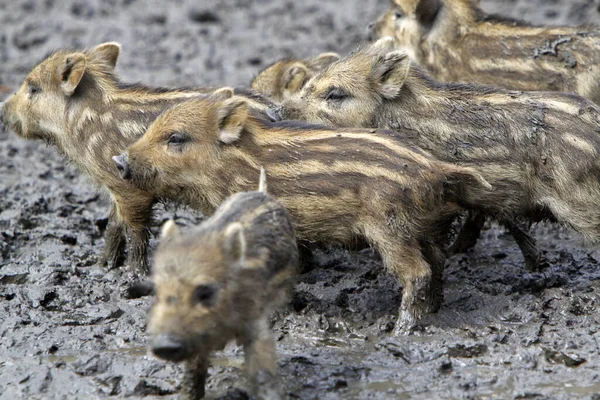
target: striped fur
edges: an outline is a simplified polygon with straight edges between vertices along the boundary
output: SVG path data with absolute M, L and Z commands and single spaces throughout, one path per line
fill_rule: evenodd
M 419 67 L 412 63 L 403 51 L 394 51 L 392 40 L 383 39 L 335 63 L 309 81 L 298 97 L 283 104 L 280 111 L 283 117 L 322 123 L 334 126 L 376 127 L 396 130 L 405 133 L 405 140 L 428 151 L 441 160 L 475 168 L 493 185 L 494 191 L 481 193 L 482 197 L 473 201 L 481 211 L 507 224 L 523 241 L 519 242 L 530 267 L 534 267 L 539 256 L 531 244 L 533 240 L 517 230 L 514 221 L 521 219 L 534 221 L 543 216 L 558 220 L 571 226 L 591 239 L 600 239 L 600 217 L 596 205 L 600 196 L 600 163 L 597 158 L 600 151 L 600 109 L 593 103 L 579 96 L 552 92 L 518 92 L 475 85 L 445 84 L 434 81 Z M 326 100 L 326 94 L 332 91 L 346 95 L 343 99 Z
M 447 82 L 474 82 L 518 90 L 557 91 L 578 94 L 600 104 L 600 30 L 595 27 L 540 27 L 485 14 L 474 0 L 395 0 L 393 6 L 373 25 L 371 36 L 376 39 L 386 36 L 393 36 L 398 46 L 407 52 L 418 63 L 429 70 L 436 79 Z
M 129 257 L 130 264 L 139 271 L 147 272 L 146 247 L 148 238 L 147 227 L 151 214 L 148 210 L 154 200 L 151 196 L 122 181 L 110 157 L 123 153 L 126 147 L 142 135 L 153 120 L 165 109 L 179 102 L 195 97 L 209 95 L 214 88 L 192 88 L 176 89 L 152 88 L 139 84 L 123 84 L 113 72 L 120 53 L 120 46 L 115 43 L 106 43 L 81 52 L 62 50 L 52 53 L 32 70 L 16 94 L 5 102 L 3 107 L 6 124 L 19 135 L 27 139 L 41 139 L 55 146 L 59 152 L 76 165 L 95 183 L 109 192 L 112 201 L 109 227 L 106 236 L 105 260 L 114 265 L 120 257 L 124 246 L 124 230 L 128 231 L 130 240 Z M 262 109 L 272 105 L 256 93 L 244 91 L 252 105 Z
M 413 326 L 422 309 L 417 292 L 427 290 L 433 273 L 433 286 L 438 289 L 440 284 L 438 271 L 443 267 L 444 257 L 441 249 L 452 221 L 479 191 L 489 191 L 489 185 L 474 170 L 440 162 L 419 149 L 404 146 L 401 134 L 390 131 L 337 130 L 306 124 L 273 123 L 266 121 L 262 115 L 248 110 L 247 104 L 243 99 L 235 97 L 222 103 L 203 99 L 191 100 L 164 112 L 153 124 L 145 135 L 127 150 L 133 184 L 145 190 L 154 190 L 156 196 L 185 203 L 210 215 L 229 194 L 255 188 L 255 179 L 262 165 L 269 172 L 269 192 L 290 211 L 298 239 L 320 243 L 335 242 L 350 246 L 367 241 L 379 250 L 388 269 L 402 281 L 404 289 L 399 329 Z M 184 143 L 170 144 L 170 137 L 185 132 L 188 138 Z M 430 297 L 428 305 L 433 309 L 437 308 L 441 299 Z M 427 295 L 441 296 L 441 290 L 434 290 Z M 238 135 L 236 141 L 230 141 L 232 131 Z M 227 132 L 227 144 L 222 141 L 223 132 Z

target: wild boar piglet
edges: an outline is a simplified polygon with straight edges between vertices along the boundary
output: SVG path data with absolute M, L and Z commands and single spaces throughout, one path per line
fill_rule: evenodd
M 128 241 L 128 264 L 137 272 L 144 273 L 148 271 L 147 262 L 148 225 L 152 214 L 152 204 L 156 201 L 152 196 L 122 180 L 110 157 L 123 153 L 124 149 L 142 135 L 153 120 L 165 109 L 179 102 L 198 96 L 214 95 L 220 98 L 228 98 L 235 93 L 247 97 L 254 107 L 265 108 L 271 103 L 258 94 L 246 89 L 184 88 L 169 89 L 148 87 L 140 84 L 127 84 L 120 81 L 114 71 L 122 49 L 119 44 L 110 42 L 82 51 L 58 50 L 47 57 L 32 70 L 16 93 L 4 102 L 0 112 L 5 124 L 18 135 L 26 139 L 40 139 L 53 146 L 106 193 L 110 196 L 111 204 L 109 222 L 105 235 L 105 249 L 103 260 L 113 266 L 119 263 Z
M 226 200 L 214 215 L 200 225 L 191 229 L 179 229 L 171 219 L 164 225 L 155 259 L 152 276 L 157 296 L 151 311 L 149 326 L 151 351 L 157 356 L 170 361 L 185 362 L 185 375 L 183 389 L 187 398 L 198 399 L 204 397 L 210 353 L 221 349 L 234 338 L 244 346 L 246 367 L 252 386 L 252 392 L 260 399 L 279 399 L 274 338 L 269 327 L 269 318 L 272 312 L 287 301 L 298 265 L 298 250 L 290 216 L 283 206 L 267 193 L 265 175 L 262 169 L 259 190 L 235 194 Z
M 323 53 L 312 59 L 283 59 L 269 66 L 259 73 L 253 80 L 251 84 L 251 88 L 266 96 L 276 103 L 280 102 L 299 92 L 308 79 L 331 63 L 338 60 L 341 57 L 335 53 L 330 52 L 328 53 Z
M 441 291 L 428 291 L 433 274 L 433 286 L 439 285 L 437 270 L 443 269 L 444 255 L 441 249 L 451 223 L 480 191 L 489 190 L 489 185 L 475 170 L 441 162 L 418 149 L 403 145 L 400 134 L 395 132 L 343 129 L 338 130 L 301 123 L 272 123 L 262 113 L 250 110 L 246 99 L 235 97 L 219 102 L 208 99 L 193 100 L 166 110 L 154 123 L 143 137 L 129 148 L 121 158 L 127 162 L 132 184 L 144 190 L 151 190 L 155 195 L 188 204 L 210 215 L 230 193 L 248 190 L 261 164 L 269 173 L 270 192 L 290 211 L 298 239 L 314 243 L 338 243 L 349 247 L 367 241 L 380 252 L 387 267 L 404 284 L 398 330 L 413 327 L 425 306 L 434 311 L 439 307 Z
M 591 26 L 569 27 L 546 27 L 536 26 L 520 21 L 485 13 L 479 6 L 479 0 L 394 0 L 390 9 L 369 27 L 369 37 L 374 40 L 387 36 L 395 37 L 398 46 L 408 52 L 411 58 L 427 69 L 436 79 L 446 82 L 458 82 L 487 84 L 514 90 L 545 91 L 557 91 L 578 94 L 600 104 L 600 28 Z
M 285 102 L 275 113 L 286 119 L 298 119 L 340 127 L 373 127 L 391 129 L 406 133 L 406 142 L 424 149 L 443 161 L 474 168 L 493 186 L 493 190 L 478 192 L 482 196 L 472 200 L 476 210 L 501 222 L 508 227 L 522 250 L 529 268 L 536 268 L 540 257 L 532 237 L 516 226 L 519 221 L 536 221 L 547 218 L 565 223 L 591 239 L 600 239 L 600 214 L 596 206 L 600 198 L 600 110 L 594 103 L 575 95 L 553 92 L 530 92 L 510 91 L 471 84 L 439 83 L 431 79 L 423 69 L 412 63 L 404 51 L 395 51 L 392 38 L 385 38 L 333 64 L 310 80 L 298 96 Z M 476 238 L 484 219 L 473 218 L 473 232 L 466 232 L 468 239 Z

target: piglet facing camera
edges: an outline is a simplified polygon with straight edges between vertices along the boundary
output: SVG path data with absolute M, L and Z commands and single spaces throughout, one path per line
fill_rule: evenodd
M 258 191 L 238 193 L 227 199 L 213 216 L 200 225 L 191 229 L 180 230 L 171 219 L 163 226 L 160 245 L 156 253 L 153 275 L 157 297 L 151 313 L 149 324 L 151 350 L 157 357 L 174 362 L 185 362 L 184 390 L 188 399 L 203 398 L 210 353 L 222 349 L 230 341 L 235 339 L 244 346 L 246 367 L 252 386 L 251 390 L 259 399 L 279 399 L 274 340 L 267 321 L 271 312 L 287 301 L 298 264 L 298 251 L 291 221 L 286 209 L 267 194 L 265 172 L 261 169 L 261 178 Z

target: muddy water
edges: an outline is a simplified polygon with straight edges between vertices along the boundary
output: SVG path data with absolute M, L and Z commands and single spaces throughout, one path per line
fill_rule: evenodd
M 425 327 L 409 337 L 394 338 L 389 335 L 400 299 L 400 287 L 382 268 L 378 257 L 368 250 L 352 254 L 335 248 L 317 251 L 315 268 L 301 276 L 292 305 L 273 320 L 280 356 L 282 385 L 290 398 L 311 399 L 368 398 L 456 399 L 547 399 L 600 398 L 599 319 L 600 247 L 587 245 L 568 229 L 542 224 L 534 228 L 547 265 L 541 273 L 526 273 L 517 247 L 501 229 L 492 226 L 472 252 L 450 259 L 445 275 L 445 301 L 440 313 L 426 317 Z M 97 266 L 108 209 L 106 201 L 89 182 L 50 148 L 38 142 L 26 142 L 4 132 L 0 137 L 0 399 L 178 398 L 181 367 L 157 360 L 146 352 L 145 320 L 152 298 L 124 299 L 122 270 L 106 270 Z M 388 0 L 350 1 L 217 0 L 211 1 L 178 0 L 170 2 L 131 0 L 0 0 L 0 86 L 17 87 L 33 64 L 51 50 L 61 46 L 83 47 L 114 39 L 124 44 L 118 71 L 126 81 L 138 80 L 159 85 L 245 84 L 270 61 L 289 55 L 309 56 L 323 51 L 350 51 L 360 42 L 366 25 L 388 6 Z M 483 0 L 485 9 L 544 24 L 600 22 L 597 2 L 580 0 Z M 207 391 L 211 398 L 246 399 L 242 351 L 233 345 L 214 356 Z M 202 217 L 190 211 L 159 208 L 156 226 L 170 215 L 185 224 L 197 223 Z

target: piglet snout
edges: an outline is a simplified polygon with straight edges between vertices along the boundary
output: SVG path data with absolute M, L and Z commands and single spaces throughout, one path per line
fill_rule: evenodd
M 113 156 L 112 159 L 114 162 L 119 172 L 121 178 L 125 180 L 131 179 L 131 171 L 129 166 L 127 154 L 124 153 L 118 156 Z
M 151 345 L 151 349 L 154 354 L 158 357 L 167 360 L 176 362 L 183 361 L 186 357 L 186 350 L 184 345 L 178 340 L 172 336 L 167 334 L 163 334 L 154 338 Z

